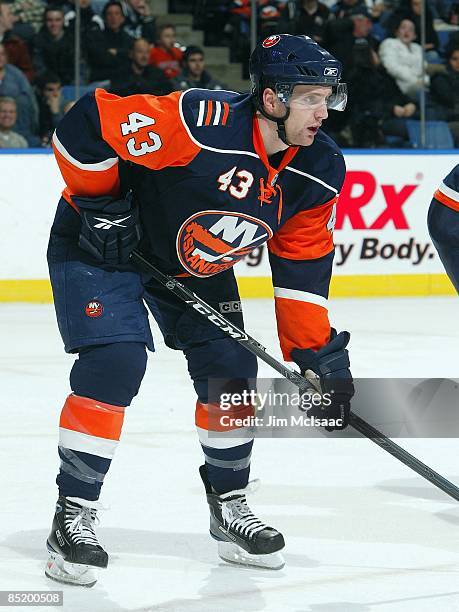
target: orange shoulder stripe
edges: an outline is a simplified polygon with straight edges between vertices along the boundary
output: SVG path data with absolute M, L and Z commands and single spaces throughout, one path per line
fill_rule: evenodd
M 447 196 L 442 192 L 438 189 L 434 194 L 434 198 L 441 203 L 450 208 L 454 210 L 459 211 L 459 201 L 457 201 Z
M 317 259 L 326 255 L 333 250 L 333 233 L 327 227 L 333 213 L 333 206 L 337 203 L 336 195 L 333 199 L 318 207 L 302 211 L 290 218 L 268 242 L 268 248 L 274 255 L 288 259 L 297 260 Z
M 181 119 L 179 103 L 182 92 L 175 92 L 166 96 L 156 96 L 144 94 L 122 98 L 98 88 L 95 93 L 100 119 L 103 139 L 123 160 L 128 160 L 154 170 L 158 170 L 168 166 L 184 166 L 191 162 L 201 149 L 191 139 Z

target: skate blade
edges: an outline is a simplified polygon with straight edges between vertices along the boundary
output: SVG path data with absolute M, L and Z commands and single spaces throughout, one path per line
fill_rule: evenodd
M 269 554 L 255 555 L 249 553 L 234 543 L 226 542 L 218 542 L 218 553 L 221 559 L 229 563 L 247 567 L 254 567 L 262 569 L 279 570 L 283 568 L 285 564 L 285 560 L 280 552 L 274 552 Z
M 49 558 L 46 564 L 45 571 L 45 575 L 52 580 L 62 583 L 79 586 L 83 586 L 89 588 L 94 586 L 97 581 L 97 576 L 93 567 L 87 565 L 75 564 L 66 562 L 61 555 L 55 554 L 50 554 Z

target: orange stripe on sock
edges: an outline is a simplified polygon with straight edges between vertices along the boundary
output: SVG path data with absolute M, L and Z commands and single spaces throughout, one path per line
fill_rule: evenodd
M 212 116 L 213 108 L 213 104 L 212 100 L 209 100 L 208 102 L 206 119 L 205 120 L 205 124 L 206 126 L 210 125 L 210 123 Z
M 222 125 L 225 126 L 228 118 L 229 112 L 229 104 L 226 102 L 223 103 L 224 109 L 224 111 L 222 121 Z
M 254 405 L 231 406 L 227 409 L 221 408 L 219 404 L 203 404 L 197 400 L 195 415 L 195 423 L 197 427 L 210 431 L 219 432 L 231 431 L 247 425 L 237 425 L 231 422 L 230 419 L 245 419 L 243 418 L 254 416 Z
M 60 427 L 63 428 L 94 436 L 118 441 L 120 437 L 124 418 L 124 414 L 125 408 L 104 403 L 92 399 L 71 394 L 67 398 L 61 413 L 60 422 Z

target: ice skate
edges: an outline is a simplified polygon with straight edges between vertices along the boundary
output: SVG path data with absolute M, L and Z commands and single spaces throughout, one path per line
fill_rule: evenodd
M 98 542 L 94 529 L 96 520 L 97 509 L 101 507 L 99 503 L 77 498 L 59 496 L 57 503 L 51 531 L 47 541 L 49 556 L 45 570 L 46 576 L 59 582 L 89 587 L 93 587 L 97 580 L 96 568 L 106 568 L 108 564 L 108 555 Z
M 285 563 L 283 556 L 279 551 L 285 547 L 283 535 L 273 528 L 267 525 L 254 515 L 245 498 L 249 488 L 231 491 L 220 495 L 214 492 L 208 480 L 205 466 L 200 466 L 200 474 L 205 486 L 210 512 L 210 535 L 218 541 L 218 553 L 221 559 L 227 562 L 246 566 L 277 570 L 282 568 Z

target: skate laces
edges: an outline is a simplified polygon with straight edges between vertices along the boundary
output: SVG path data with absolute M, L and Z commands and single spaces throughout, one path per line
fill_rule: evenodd
M 258 479 L 252 481 L 243 489 L 231 491 L 225 494 L 220 495 L 222 507 L 222 517 L 228 528 L 247 536 L 251 538 L 257 533 L 269 526 L 255 516 L 248 505 L 245 497 L 246 493 L 254 493 L 259 487 L 260 482 Z
M 77 544 L 82 543 L 91 544 L 96 546 L 100 546 L 94 530 L 95 525 L 100 522 L 97 516 L 97 511 L 106 509 L 98 502 L 85 500 L 77 498 L 67 498 L 65 524 L 71 538 Z

